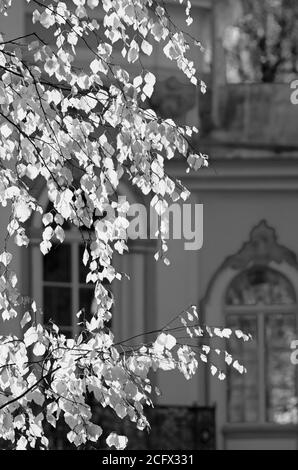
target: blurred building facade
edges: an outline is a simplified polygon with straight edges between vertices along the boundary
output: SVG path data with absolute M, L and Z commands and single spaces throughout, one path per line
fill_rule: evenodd
M 297 369 L 290 361 L 290 341 L 298 339 L 297 324 L 298 280 L 298 228 L 297 205 L 298 177 L 298 108 L 291 104 L 289 84 L 227 84 L 223 39 L 225 31 L 239 13 L 236 0 L 193 0 L 191 35 L 199 38 L 206 50 L 204 57 L 195 47 L 190 51 L 201 77 L 208 83 L 208 93 L 201 97 L 158 48 L 145 63 L 157 76 L 157 88 L 151 104 L 163 117 L 170 117 L 179 122 L 198 126 L 200 133 L 194 144 L 198 150 L 210 155 L 210 168 L 186 175 L 186 162 L 174 159 L 167 165 L 170 174 L 182 180 L 192 192 L 191 202 L 204 205 L 204 245 L 199 251 L 185 251 L 183 240 L 168 240 L 171 265 L 167 267 L 154 261 L 155 243 L 145 240 L 132 243 L 131 252 L 117 261 L 121 270 L 128 273 L 131 279 L 113 287 L 116 303 L 113 325 L 116 336 L 122 339 L 161 327 L 188 305 L 197 303 L 202 321 L 212 326 L 232 326 L 252 333 L 254 340 L 248 345 L 235 341 L 228 342 L 225 347 L 247 366 L 248 373 L 244 376 L 231 372 L 224 383 L 211 376 L 209 369 L 202 363 L 195 378 L 187 382 L 175 373 L 159 373 L 155 383 L 163 392 L 157 403 L 166 406 L 216 406 L 216 440 L 218 449 L 298 449 L 298 415 L 294 400 L 298 395 Z M 92 291 L 84 282 L 84 272 L 80 266 L 80 237 L 73 230 L 68 232 L 65 244 L 43 259 L 39 249 L 41 228 L 39 219 L 32 219 L 28 228 L 31 238 L 31 245 L 26 251 L 11 247 L 15 255 L 15 268 L 18 273 L 23 293 L 34 296 L 47 315 L 54 316 L 68 334 L 76 334 L 75 312 L 92 303 Z M 22 1 L 17 5 L 2 27 L 11 38 L 33 30 Z M 183 6 L 168 0 L 168 9 L 177 25 L 186 30 Z M 143 202 L 141 197 L 123 185 L 122 191 L 131 202 Z M 45 188 L 36 186 L 35 191 L 44 207 L 48 204 Z M 87 50 L 81 50 L 77 59 L 82 67 L 90 60 Z M 8 212 L 1 208 L 1 236 L 3 240 Z M 0 326 L 2 333 L 12 329 L 18 331 L 18 325 L 5 323 Z

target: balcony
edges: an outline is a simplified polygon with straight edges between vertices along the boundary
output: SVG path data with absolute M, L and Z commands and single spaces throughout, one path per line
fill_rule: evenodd
M 254 84 L 230 84 L 219 87 L 215 94 L 211 91 L 213 102 L 213 121 L 205 135 L 208 140 L 220 143 L 258 147 L 262 147 L 294 149 L 298 148 L 298 107 L 291 103 L 291 95 L 293 91 L 288 84 L 273 84 L 258 83 Z M 200 118 L 204 128 L 205 110 L 209 106 L 203 97 L 200 101 Z

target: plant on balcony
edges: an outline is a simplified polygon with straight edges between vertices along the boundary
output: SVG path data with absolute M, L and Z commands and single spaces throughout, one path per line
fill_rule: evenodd
M 260 82 L 271 83 L 277 81 L 287 81 L 296 76 L 298 69 L 298 4 L 296 0 L 241 0 L 242 6 L 242 14 L 236 24 L 228 28 L 225 40 L 227 55 L 228 78 L 232 81 L 249 82 Z

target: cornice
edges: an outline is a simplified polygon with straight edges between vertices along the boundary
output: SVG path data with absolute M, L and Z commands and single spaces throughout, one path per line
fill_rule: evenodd
M 186 170 L 188 166 L 186 160 L 182 159 L 174 159 L 166 164 L 167 172 L 174 178 L 181 179 L 184 184 L 192 191 L 212 191 L 216 190 L 231 191 L 287 191 L 294 192 L 298 191 L 298 160 L 284 156 L 279 158 L 272 159 L 264 158 L 239 160 L 241 159 L 227 159 L 217 158 L 209 154 L 209 168 L 200 168 L 197 172 L 191 171 L 187 174 Z

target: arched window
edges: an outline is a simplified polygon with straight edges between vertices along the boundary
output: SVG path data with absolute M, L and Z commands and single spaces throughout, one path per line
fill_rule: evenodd
M 297 394 L 296 368 L 290 361 L 290 349 L 291 341 L 297 338 L 297 310 L 295 290 L 290 282 L 283 274 L 265 265 L 255 265 L 241 272 L 231 282 L 226 292 L 225 305 L 226 324 L 231 328 L 239 329 L 252 334 L 253 341 L 245 343 L 236 339 L 229 342 L 229 351 L 242 362 L 248 370 L 247 374 L 240 375 L 230 367 L 228 372 L 227 395 L 228 423 L 266 423 L 289 424 L 298 422 L 297 410 L 293 399 Z

